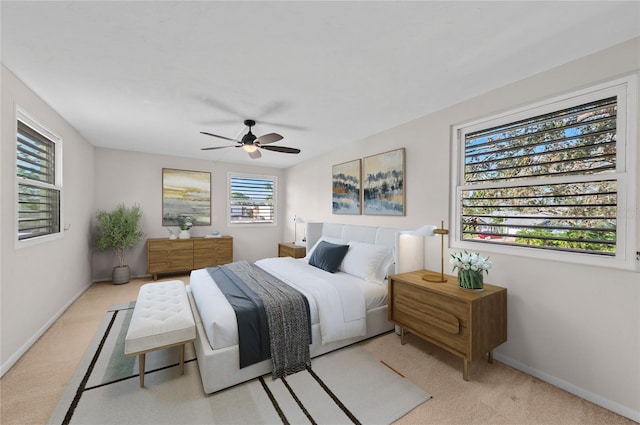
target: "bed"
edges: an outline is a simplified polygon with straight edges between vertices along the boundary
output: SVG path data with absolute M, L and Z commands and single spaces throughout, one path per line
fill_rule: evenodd
M 395 326 L 387 320 L 387 296 L 386 275 L 395 271 L 396 263 L 397 229 L 325 223 L 307 223 L 307 245 L 310 251 L 304 259 L 294 259 L 290 257 L 263 259 L 255 264 L 308 296 L 311 322 L 311 337 L 310 354 L 312 358 L 357 342 L 392 330 Z M 191 272 L 189 296 L 196 324 L 195 351 L 205 393 L 212 393 L 269 373 L 273 370 L 271 360 L 266 360 L 240 368 L 237 324 L 233 310 L 217 287 L 206 268 Z M 302 285 L 325 279 L 335 288 L 350 287 L 355 294 L 364 294 L 363 302 L 352 298 L 349 304 L 365 304 L 352 310 L 342 306 L 344 326 L 340 323 L 335 327 L 327 322 L 336 315 L 335 306 L 341 304 L 332 299 L 328 302 L 309 296 L 309 288 Z M 334 244 L 350 244 L 350 249 L 337 272 L 329 273 L 307 264 L 313 255 L 313 249 L 327 242 Z

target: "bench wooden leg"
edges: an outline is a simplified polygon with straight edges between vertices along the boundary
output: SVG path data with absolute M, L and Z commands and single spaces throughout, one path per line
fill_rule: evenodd
M 187 344 L 182 344 L 180 347 L 180 372 L 182 376 L 184 373 L 184 367 L 185 349 L 185 345 Z
M 143 354 L 139 354 L 139 371 L 140 383 L 140 387 L 144 387 L 144 383 L 145 363 L 145 353 L 141 353 Z

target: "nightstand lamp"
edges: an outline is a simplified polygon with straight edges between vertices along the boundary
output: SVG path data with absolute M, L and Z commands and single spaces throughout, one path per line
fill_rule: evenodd
M 298 216 L 294 216 L 294 239 L 293 243 L 296 244 L 297 242 L 297 225 L 305 223 L 305 222 L 302 218 Z
M 433 282 L 447 282 L 447 279 L 444 274 L 444 235 L 446 235 L 450 232 L 444 228 L 444 221 L 441 221 L 441 228 L 434 228 L 434 226 L 424 226 L 417 230 L 415 234 L 419 234 L 423 236 L 429 236 L 440 235 L 441 239 L 441 269 L 439 275 L 430 274 L 426 274 L 422 276 L 422 280 Z

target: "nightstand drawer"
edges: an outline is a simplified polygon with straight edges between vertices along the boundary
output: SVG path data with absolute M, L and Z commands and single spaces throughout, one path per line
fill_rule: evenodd
M 395 282 L 393 299 L 394 307 L 394 320 L 404 323 L 406 327 L 424 338 L 435 340 L 462 355 L 469 354 L 468 338 L 469 334 L 468 323 L 468 306 L 464 303 L 439 294 L 409 286 L 400 282 Z

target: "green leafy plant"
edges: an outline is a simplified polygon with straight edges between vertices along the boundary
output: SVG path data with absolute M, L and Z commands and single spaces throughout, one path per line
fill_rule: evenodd
M 190 230 L 193 226 L 193 221 L 191 217 L 187 216 L 181 216 L 178 216 L 177 220 L 181 230 Z
M 124 261 L 125 251 L 136 246 L 145 235 L 140 226 L 140 220 L 142 215 L 140 208 L 137 204 L 130 208 L 128 208 L 121 202 L 113 211 L 107 211 L 99 210 L 96 215 L 98 223 L 97 226 L 96 245 L 100 251 L 112 250 L 118 255 L 119 261 L 119 267 L 125 267 Z

